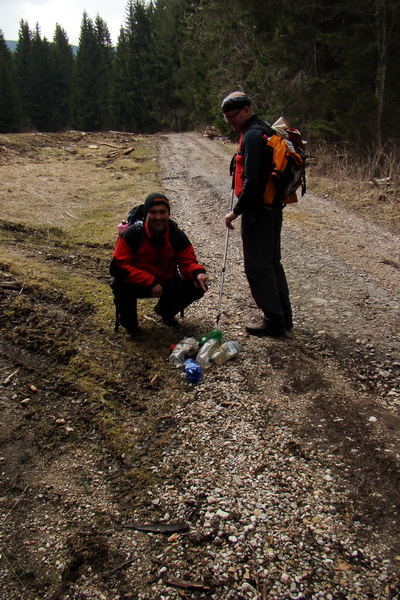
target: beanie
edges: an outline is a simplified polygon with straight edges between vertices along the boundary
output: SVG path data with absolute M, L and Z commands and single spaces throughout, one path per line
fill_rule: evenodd
M 148 195 L 144 203 L 144 215 L 146 215 L 148 211 L 149 211 L 151 207 L 157 204 L 163 204 L 167 207 L 169 214 L 170 212 L 170 204 L 168 198 L 164 195 L 160 193 L 153 193 L 149 195 Z
M 245 107 L 251 105 L 251 101 L 250 97 L 243 92 L 239 91 L 234 91 L 224 98 L 221 107 L 223 113 L 233 110 L 237 109 L 241 109 Z

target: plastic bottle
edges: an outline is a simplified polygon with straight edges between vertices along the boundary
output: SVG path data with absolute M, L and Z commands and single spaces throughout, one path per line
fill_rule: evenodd
M 200 365 L 192 359 L 187 359 L 184 363 L 184 369 L 188 379 L 191 383 L 195 384 L 199 382 L 202 377 L 202 369 Z
M 126 220 L 122 220 L 120 224 L 119 222 L 118 229 L 118 231 L 120 235 L 122 234 L 125 229 L 129 226 Z
M 230 359 L 236 356 L 240 351 L 240 347 L 236 342 L 232 341 L 228 341 L 221 345 L 220 349 L 215 352 L 211 359 L 212 362 L 219 363 L 225 362 Z
M 207 334 L 206 334 L 200 338 L 199 343 L 200 348 L 204 343 L 210 339 L 216 339 L 220 344 L 222 341 L 222 334 L 220 330 L 216 329 Z
M 212 364 L 211 360 L 213 355 L 218 351 L 221 346 L 220 341 L 214 338 L 211 338 L 206 341 L 203 344 L 200 348 L 198 352 L 195 360 L 203 369 L 208 368 Z
M 177 344 L 171 353 L 169 357 L 169 363 L 176 367 L 181 367 L 188 355 L 197 351 L 198 349 L 198 343 L 195 338 L 187 337 Z

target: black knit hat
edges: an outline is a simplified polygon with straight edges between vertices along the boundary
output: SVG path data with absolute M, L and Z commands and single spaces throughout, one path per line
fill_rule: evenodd
M 239 91 L 234 91 L 224 98 L 221 107 L 223 113 L 236 109 L 239 110 L 245 107 L 251 105 L 251 101 L 250 97 L 243 92 Z
M 153 193 L 149 195 L 148 195 L 144 203 L 144 214 L 146 215 L 148 211 L 149 211 L 151 207 L 157 204 L 162 204 L 166 206 L 168 210 L 169 214 L 170 212 L 170 204 L 168 198 L 164 195 L 160 193 Z

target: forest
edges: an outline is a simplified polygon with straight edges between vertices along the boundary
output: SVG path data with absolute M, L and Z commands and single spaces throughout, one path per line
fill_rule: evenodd
M 282 115 L 311 141 L 343 145 L 359 153 L 398 149 L 400 138 L 400 46 L 395 34 L 400 30 L 400 8 L 398 0 L 308 0 L 298 3 L 287 0 L 223 0 L 128 0 L 116 48 L 112 44 L 107 24 L 99 14 L 94 21 L 83 12 L 78 48 L 75 53 L 61 24 L 57 24 L 52 42 L 41 36 L 40 23 L 32 30 L 27 22 L 21 20 L 16 49 L 11 53 L 0 29 L 0 133 L 76 129 L 86 131 L 115 130 L 149 134 L 160 131 L 187 131 L 211 125 L 228 134 L 220 110 L 222 97 L 237 88 L 251 95 L 256 113 L 271 123 Z

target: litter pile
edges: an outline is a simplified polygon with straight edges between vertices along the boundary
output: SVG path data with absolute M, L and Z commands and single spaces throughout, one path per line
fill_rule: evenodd
M 201 380 L 203 374 L 203 370 L 208 368 L 214 363 L 222 363 L 236 356 L 240 351 L 238 344 L 233 341 L 222 342 L 222 334 L 220 330 L 216 329 L 201 337 L 199 341 L 192 337 L 186 337 L 174 346 L 170 346 L 171 352 L 169 359 L 170 364 L 178 368 L 183 367 L 187 377 L 191 383 L 196 384 Z

